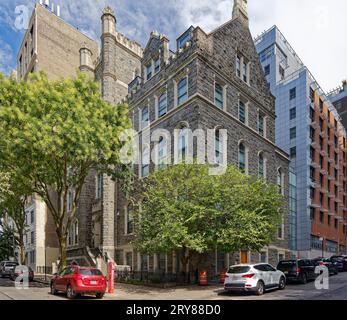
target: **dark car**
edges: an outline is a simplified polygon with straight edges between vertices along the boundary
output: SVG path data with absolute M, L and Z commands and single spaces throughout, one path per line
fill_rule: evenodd
M 51 293 L 54 295 L 60 292 L 66 293 L 69 299 L 73 299 L 80 295 L 95 295 L 98 299 L 102 299 L 106 291 L 107 285 L 106 278 L 103 274 L 99 269 L 90 267 L 91 268 L 75 266 L 71 266 L 66 268 L 60 273 L 55 275 L 51 282 Z
M 317 258 L 313 260 L 316 264 L 316 266 L 324 266 L 328 268 L 330 276 L 331 275 L 336 275 L 339 273 L 339 269 L 338 264 L 337 262 L 333 262 L 331 259 Z
M 34 273 L 31 267 L 20 265 L 18 266 L 16 266 L 12 271 L 10 275 L 11 280 L 14 281 L 20 276 L 25 275 L 26 272 L 28 272 L 28 277 L 29 282 L 33 282 L 34 280 Z
M 307 259 L 300 259 L 298 260 L 290 260 L 280 261 L 277 267 L 278 270 L 282 271 L 285 275 L 288 282 L 299 282 L 305 284 L 310 280 L 315 280 L 319 276 L 315 273 L 316 265 L 314 261 Z
M 347 256 L 341 255 L 339 256 L 333 256 L 329 259 L 333 262 L 337 263 L 338 265 L 339 271 L 344 272 L 346 272 L 347 270 Z
M 11 274 L 15 267 L 19 265 L 17 262 L 5 261 L 4 261 L 0 263 L 0 276 L 1 278 L 6 277 L 10 277 Z

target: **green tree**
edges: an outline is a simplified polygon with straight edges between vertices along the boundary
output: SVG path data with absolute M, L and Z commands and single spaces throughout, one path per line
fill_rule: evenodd
M 179 252 L 181 262 L 185 270 L 193 254 L 200 254 L 209 252 L 217 248 L 225 252 L 237 252 L 241 250 L 254 250 L 259 251 L 273 240 L 275 233 L 283 212 L 283 198 L 278 191 L 278 187 L 245 175 L 240 172 L 232 166 L 228 167 L 227 172 L 220 176 L 212 176 L 208 174 L 208 166 L 198 165 L 180 164 L 154 173 L 144 180 L 141 189 L 141 200 L 134 213 L 134 217 L 136 233 L 134 244 L 139 251 L 146 254 L 165 253 L 175 251 Z
M 0 203 L 0 218 L 4 221 L 10 219 L 14 226 L 10 228 L 8 224 L 3 224 L 4 231 L 10 234 L 13 234 L 14 244 L 19 248 L 20 254 L 21 264 L 25 265 L 26 261 L 25 250 L 24 235 L 27 230 L 25 215 L 25 208 L 26 202 L 31 193 L 31 188 L 26 185 L 23 181 L 22 177 L 13 173 L 10 176 L 8 189 L 3 195 L 3 199 Z
M 9 260 L 14 254 L 15 247 L 14 240 L 14 231 L 11 229 L 2 227 L 0 222 L 0 261 Z
M 27 81 L 18 81 L 0 75 L 0 135 L 2 139 L 0 143 L 0 162 L 5 167 L 20 173 L 23 178 L 23 183 L 31 188 L 32 193 L 39 195 L 46 204 L 53 217 L 59 242 L 61 267 L 66 265 L 67 239 L 69 230 L 76 217 L 82 189 L 88 175 L 94 169 L 101 173 L 117 178 L 127 177 L 127 172 L 120 163 L 120 150 L 124 144 L 121 140 L 121 133 L 132 126 L 127 116 L 127 105 L 116 106 L 106 102 L 101 97 L 99 85 L 92 79 L 82 74 L 73 79 L 51 81 L 43 74 L 35 74 Z M 71 208 L 67 207 L 70 198 Z

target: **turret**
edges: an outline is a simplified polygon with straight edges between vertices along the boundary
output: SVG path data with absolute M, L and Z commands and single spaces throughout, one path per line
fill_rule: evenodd
M 116 33 L 116 18 L 114 10 L 110 7 L 108 6 L 103 10 L 103 14 L 101 18 L 102 20 L 102 34 L 111 34 L 115 35 Z
M 90 72 L 94 73 L 94 66 L 92 58 L 92 54 L 91 50 L 86 47 L 82 47 L 80 50 L 80 70 L 83 72 L 90 73 Z
M 248 10 L 248 0 L 234 0 L 234 5 L 232 15 L 232 19 L 234 19 L 238 18 L 242 22 L 248 26 L 249 25 Z

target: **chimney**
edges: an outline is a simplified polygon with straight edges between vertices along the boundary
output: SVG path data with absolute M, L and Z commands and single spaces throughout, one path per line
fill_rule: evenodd
M 234 0 L 234 3 L 232 15 L 232 19 L 240 19 L 245 25 L 249 26 L 248 9 L 248 0 Z
M 347 91 L 347 79 L 342 81 L 342 85 L 343 91 Z

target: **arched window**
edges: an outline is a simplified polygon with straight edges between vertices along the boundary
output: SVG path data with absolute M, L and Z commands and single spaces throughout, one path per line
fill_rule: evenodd
M 223 109 L 224 105 L 224 92 L 223 88 L 219 83 L 215 83 L 215 104 L 218 108 Z
M 167 162 L 167 142 L 162 136 L 159 141 L 158 150 L 158 169 L 160 170 L 166 167 L 168 163 Z
M 101 199 L 102 195 L 103 183 L 103 175 L 99 173 L 96 176 L 96 200 Z
M 178 151 L 179 159 L 180 161 L 184 161 L 187 157 L 188 153 L 188 131 L 187 127 L 184 126 L 180 128 L 178 139 Z
M 142 109 L 141 114 L 141 128 L 146 128 L 149 124 L 149 108 L 150 107 L 146 106 Z
M 266 176 L 266 172 L 265 161 L 264 154 L 262 153 L 260 153 L 258 157 L 258 174 L 260 178 L 265 178 Z
M 142 155 L 142 165 L 141 176 L 143 177 L 147 177 L 149 175 L 150 161 L 150 152 L 149 147 L 145 147 L 143 150 Z
M 245 143 L 240 143 L 239 146 L 239 167 L 240 171 L 244 172 L 245 174 L 246 170 L 246 166 L 247 168 L 246 161 L 246 148 L 244 144 Z
M 73 246 L 78 245 L 79 231 L 78 220 L 76 219 L 72 224 L 69 230 L 68 239 L 68 244 L 69 246 Z

